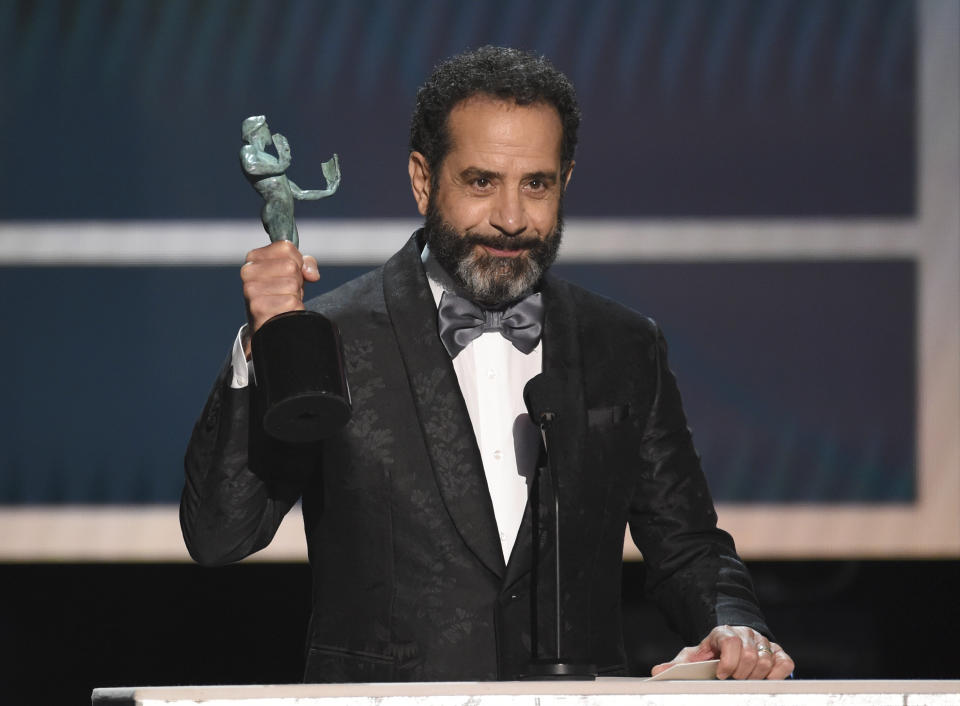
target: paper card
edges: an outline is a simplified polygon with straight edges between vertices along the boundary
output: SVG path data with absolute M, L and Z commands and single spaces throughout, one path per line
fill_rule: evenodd
M 716 672 L 719 659 L 688 663 L 679 663 L 672 666 L 655 676 L 649 677 L 644 681 L 675 680 L 711 680 L 716 679 Z

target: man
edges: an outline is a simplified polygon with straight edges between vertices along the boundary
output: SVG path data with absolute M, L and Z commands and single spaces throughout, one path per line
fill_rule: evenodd
M 525 484 L 540 445 L 521 398 L 525 382 L 543 370 L 566 381 L 556 401 L 559 445 L 549 450 L 557 462 L 563 541 L 562 572 L 565 658 L 595 664 L 601 676 L 627 674 L 620 615 L 622 533 L 627 522 L 648 566 L 648 589 L 689 645 L 673 662 L 720 658 L 720 678 L 784 678 L 793 662 L 770 638 L 745 569 L 717 520 L 667 363 L 665 343 L 653 321 L 545 273 L 560 246 L 563 194 L 571 178 L 579 112 L 571 84 L 546 59 L 488 46 L 440 64 L 420 90 L 411 128 L 410 180 L 425 226 L 383 267 L 305 304 L 337 321 L 343 335 L 354 410 L 350 423 L 322 443 L 296 446 L 265 439 L 247 390 L 248 335 L 277 313 L 303 307 L 302 282 L 318 279 L 316 261 L 284 242 L 253 250 L 241 270 L 249 322 L 215 386 L 188 448 L 180 519 L 191 556 L 208 565 L 238 560 L 268 544 L 285 512 L 301 497 L 314 585 L 305 680 L 364 681 L 511 679 L 525 672 L 530 656 L 530 517 Z M 554 648 L 547 617 L 539 629 L 544 657 Z

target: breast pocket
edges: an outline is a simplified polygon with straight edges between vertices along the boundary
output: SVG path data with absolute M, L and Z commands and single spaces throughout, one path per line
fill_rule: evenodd
M 614 404 L 594 407 L 587 410 L 587 421 L 585 459 L 589 459 L 591 475 L 592 481 L 619 486 L 626 482 L 637 464 L 641 432 L 639 418 L 630 404 Z
M 598 407 L 587 410 L 587 419 L 588 427 L 593 428 L 601 428 L 608 427 L 626 420 L 630 415 L 630 404 L 619 404 L 608 406 Z

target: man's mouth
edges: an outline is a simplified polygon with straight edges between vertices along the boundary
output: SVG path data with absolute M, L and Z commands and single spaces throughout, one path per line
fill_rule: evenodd
M 536 237 L 528 237 L 508 239 L 500 238 L 490 238 L 477 235 L 471 238 L 472 245 L 479 247 L 489 255 L 498 258 L 516 258 L 528 254 L 541 243 Z
M 491 255 L 498 257 L 518 257 L 527 252 L 528 248 L 506 249 L 501 249 L 489 245 L 481 244 L 482 247 Z

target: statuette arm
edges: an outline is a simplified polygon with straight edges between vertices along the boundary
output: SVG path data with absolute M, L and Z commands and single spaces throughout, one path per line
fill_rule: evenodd
M 304 190 L 297 186 L 293 181 L 288 179 L 289 184 L 294 197 L 299 200 L 319 200 L 333 195 L 338 189 L 341 179 L 338 155 L 334 154 L 333 158 L 322 163 L 322 171 L 327 182 L 327 189 L 321 190 Z

